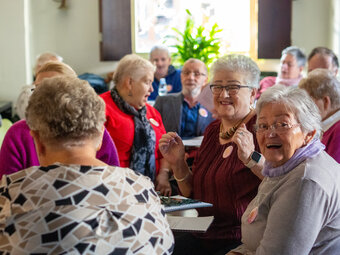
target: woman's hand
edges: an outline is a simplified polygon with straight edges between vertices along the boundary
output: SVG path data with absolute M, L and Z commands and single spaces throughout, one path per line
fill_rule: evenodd
M 168 133 L 163 135 L 159 141 L 159 148 L 164 158 L 169 162 L 171 166 L 173 166 L 180 161 L 185 161 L 185 151 L 183 143 L 180 137 L 176 133 L 172 132 L 168 132 Z
M 169 173 L 166 171 L 160 171 L 156 178 L 155 183 L 156 192 L 157 191 L 159 191 L 161 195 L 166 196 L 171 196 L 171 186 L 169 180 Z
M 232 140 L 238 147 L 238 158 L 245 164 L 247 164 L 249 160 L 251 153 L 255 150 L 254 139 L 253 134 L 247 130 L 245 124 L 242 124 L 237 130 L 234 135 L 233 134 Z

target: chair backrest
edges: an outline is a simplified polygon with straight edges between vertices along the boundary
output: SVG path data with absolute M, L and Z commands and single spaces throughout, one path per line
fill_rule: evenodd
M 2 144 L 2 143 L 8 129 L 12 126 L 12 122 L 10 120 L 6 119 L 2 119 L 2 124 L 0 128 L 0 149 Z

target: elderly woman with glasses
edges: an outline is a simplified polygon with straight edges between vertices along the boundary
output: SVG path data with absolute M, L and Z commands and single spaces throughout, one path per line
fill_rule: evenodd
M 298 88 L 288 88 L 282 85 L 277 85 L 264 92 L 256 106 L 257 117 L 256 136 L 262 152 L 266 160 L 262 172 L 265 178 L 259 187 L 258 194 L 249 205 L 242 217 L 242 245 L 228 254 L 338 254 L 340 247 L 340 165 L 324 151 L 324 146 L 319 139 L 321 129 L 319 112 L 317 107 L 305 91 Z
M 199 216 L 214 215 L 214 221 L 206 233 L 187 236 L 176 240 L 175 250 L 174 254 L 219 254 L 228 251 L 240 243 L 241 235 L 240 227 L 242 214 L 250 201 L 255 197 L 260 180 L 264 160 L 259 152 L 259 147 L 254 140 L 252 127 L 255 123 L 255 112 L 252 107 L 258 85 L 260 72 L 255 62 L 246 56 L 238 55 L 228 55 L 217 60 L 210 69 L 212 77 L 210 86 L 213 96 L 215 110 L 220 118 L 208 126 L 205 132 L 203 141 L 191 171 L 186 164 L 184 156 L 184 148 L 181 138 L 175 133 L 170 132 L 162 136 L 160 143 L 161 152 L 171 165 L 181 193 L 185 196 L 212 203 L 214 207 L 199 209 Z

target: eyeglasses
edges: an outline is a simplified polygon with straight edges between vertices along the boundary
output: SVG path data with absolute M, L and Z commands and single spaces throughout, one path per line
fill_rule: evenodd
M 183 76 L 188 76 L 192 74 L 195 76 L 193 77 L 199 78 L 201 76 L 206 76 L 206 74 L 195 71 L 196 72 L 190 71 L 182 71 L 181 74 L 185 75 Z
M 229 86 L 215 85 L 214 84 L 210 85 L 210 87 L 211 90 L 214 95 L 218 95 L 225 89 L 228 95 L 234 95 L 238 94 L 239 90 L 242 88 L 250 88 L 249 86 L 239 85 L 227 85 Z
M 277 134 L 281 134 L 286 132 L 292 128 L 293 128 L 301 125 L 297 123 L 295 124 L 291 124 L 284 122 L 278 122 L 271 125 L 263 124 L 259 124 L 254 126 L 256 132 L 261 134 L 266 132 L 267 130 L 271 130 L 277 133 Z

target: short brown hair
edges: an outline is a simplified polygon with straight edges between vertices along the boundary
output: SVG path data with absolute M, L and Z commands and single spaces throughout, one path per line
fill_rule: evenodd
M 26 120 L 31 130 L 39 132 L 41 139 L 47 143 L 56 143 L 64 145 L 82 144 L 85 139 L 100 137 L 103 125 L 105 121 L 105 103 L 96 93 L 87 81 L 76 78 L 65 76 L 56 76 L 58 77 L 47 78 L 42 81 L 41 86 L 38 86 L 30 97 L 28 106 L 26 109 Z

